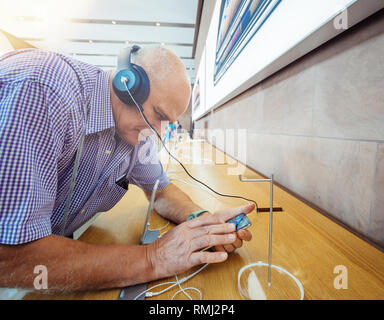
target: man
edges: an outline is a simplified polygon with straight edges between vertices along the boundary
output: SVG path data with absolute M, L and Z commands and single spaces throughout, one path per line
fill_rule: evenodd
M 49 291 L 86 290 L 119 287 L 153 280 L 181 273 L 196 265 L 226 261 L 227 253 L 241 246 L 243 240 L 251 240 L 251 233 L 245 229 L 234 234 L 234 225 L 224 222 L 242 212 L 249 213 L 254 207 L 248 206 L 211 213 L 205 212 L 196 218 L 186 222 L 187 217 L 201 208 L 176 186 L 170 183 L 156 157 L 156 152 L 148 152 L 149 156 L 143 160 L 137 156 L 144 150 L 155 151 L 154 139 L 148 136 L 148 128 L 135 107 L 125 105 L 115 94 L 112 87 L 113 72 L 104 72 L 100 69 L 59 54 L 33 49 L 10 52 L 0 59 L 0 287 L 33 288 L 34 270 L 35 265 L 44 265 L 48 270 Z M 155 242 L 147 246 L 133 245 L 93 245 L 70 239 L 72 233 L 96 213 L 110 210 L 127 191 L 115 182 L 122 174 L 126 174 L 127 181 L 141 187 L 148 197 L 156 179 L 160 181 L 154 209 L 165 218 L 179 224 Z M 150 95 L 143 104 L 144 114 L 155 129 L 160 133 L 161 121 L 173 122 L 186 110 L 190 97 L 190 86 L 184 66 L 175 54 L 164 48 L 141 48 L 133 57 L 133 62 L 144 68 L 150 80 Z M 76 153 L 82 132 L 86 134 L 77 178 L 66 224 L 62 220 Z M 209 246 L 215 246 L 216 252 L 200 251 Z M 87 116 L 82 112 L 85 105 L 87 110 Z M 59 232 L 64 229 L 64 236 Z

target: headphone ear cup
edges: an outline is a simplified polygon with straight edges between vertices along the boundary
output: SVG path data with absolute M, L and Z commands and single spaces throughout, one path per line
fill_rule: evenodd
M 132 69 L 124 69 L 116 72 L 113 78 L 112 83 L 113 89 L 115 93 L 122 102 L 128 105 L 135 105 L 127 91 L 126 85 L 134 98 L 136 89 L 140 87 L 138 83 L 140 77 L 138 76 L 136 71 Z M 127 79 L 129 81 L 126 83 L 124 83 L 123 79 Z
M 143 68 L 137 65 L 133 64 L 132 63 L 133 70 L 134 68 L 137 73 L 136 73 L 140 79 L 140 81 L 138 81 L 138 85 L 133 95 L 134 99 L 139 103 L 142 104 L 148 99 L 150 91 L 150 86 L 149 79 L 146 73 Z
M 141 48 L 135 45 L 131 48 L 126 48 L 121 51 L 118 57 L 118 64 L 116 73 L 113 78 L 112 83 L 113 90 L 121 101 L 128 105 L 136 105 L 129 94 L 131 94 L 134 100 L 139 104 L 143 104 L 148 99 L 150 91 L 149 79 L 143 68 L 130 62 L 132 53 L 137 51 Z M 129 93 L 126 91 L 128 87 Z

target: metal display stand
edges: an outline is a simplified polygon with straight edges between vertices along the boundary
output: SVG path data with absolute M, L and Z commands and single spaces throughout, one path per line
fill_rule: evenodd
M 243 182 L 269 182 L 270 184 L 270 204 L 269 223 L 269 236 L 268 257 L 268 286 L 271 286 L 271 269 L 272 249 L 272 234 L 273 214 L 273 175 L 272 173 L 269 179 L 243 179 L 241 174 L 240 176 L 239 174 L 239 180 Z

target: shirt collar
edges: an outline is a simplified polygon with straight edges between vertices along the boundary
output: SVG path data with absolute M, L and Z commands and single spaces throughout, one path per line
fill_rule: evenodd
M 92 94 L 90 102 L 90 106 L 89 113 L 87 121 L 86 130 L 86 135 L 105 130 L 112 127 L 114 128 L 115 124 L 112 111 L 112 107 L 110 95 L 110 89 L 109 78 L 112 71 L 103 71 L 98 74 Z

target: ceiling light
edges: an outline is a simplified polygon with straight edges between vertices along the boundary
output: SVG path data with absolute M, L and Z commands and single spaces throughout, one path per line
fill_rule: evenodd
M 117 21 L 112 21 L 112 25 L 113 23 L 115 26 L 116 22 Z
M 93 41 L 91 40 L 89 40 L 89 43 L 93 43 Z
M 158 21 L 156 24 L 156 26 L 160 26 L 161 25 Z

